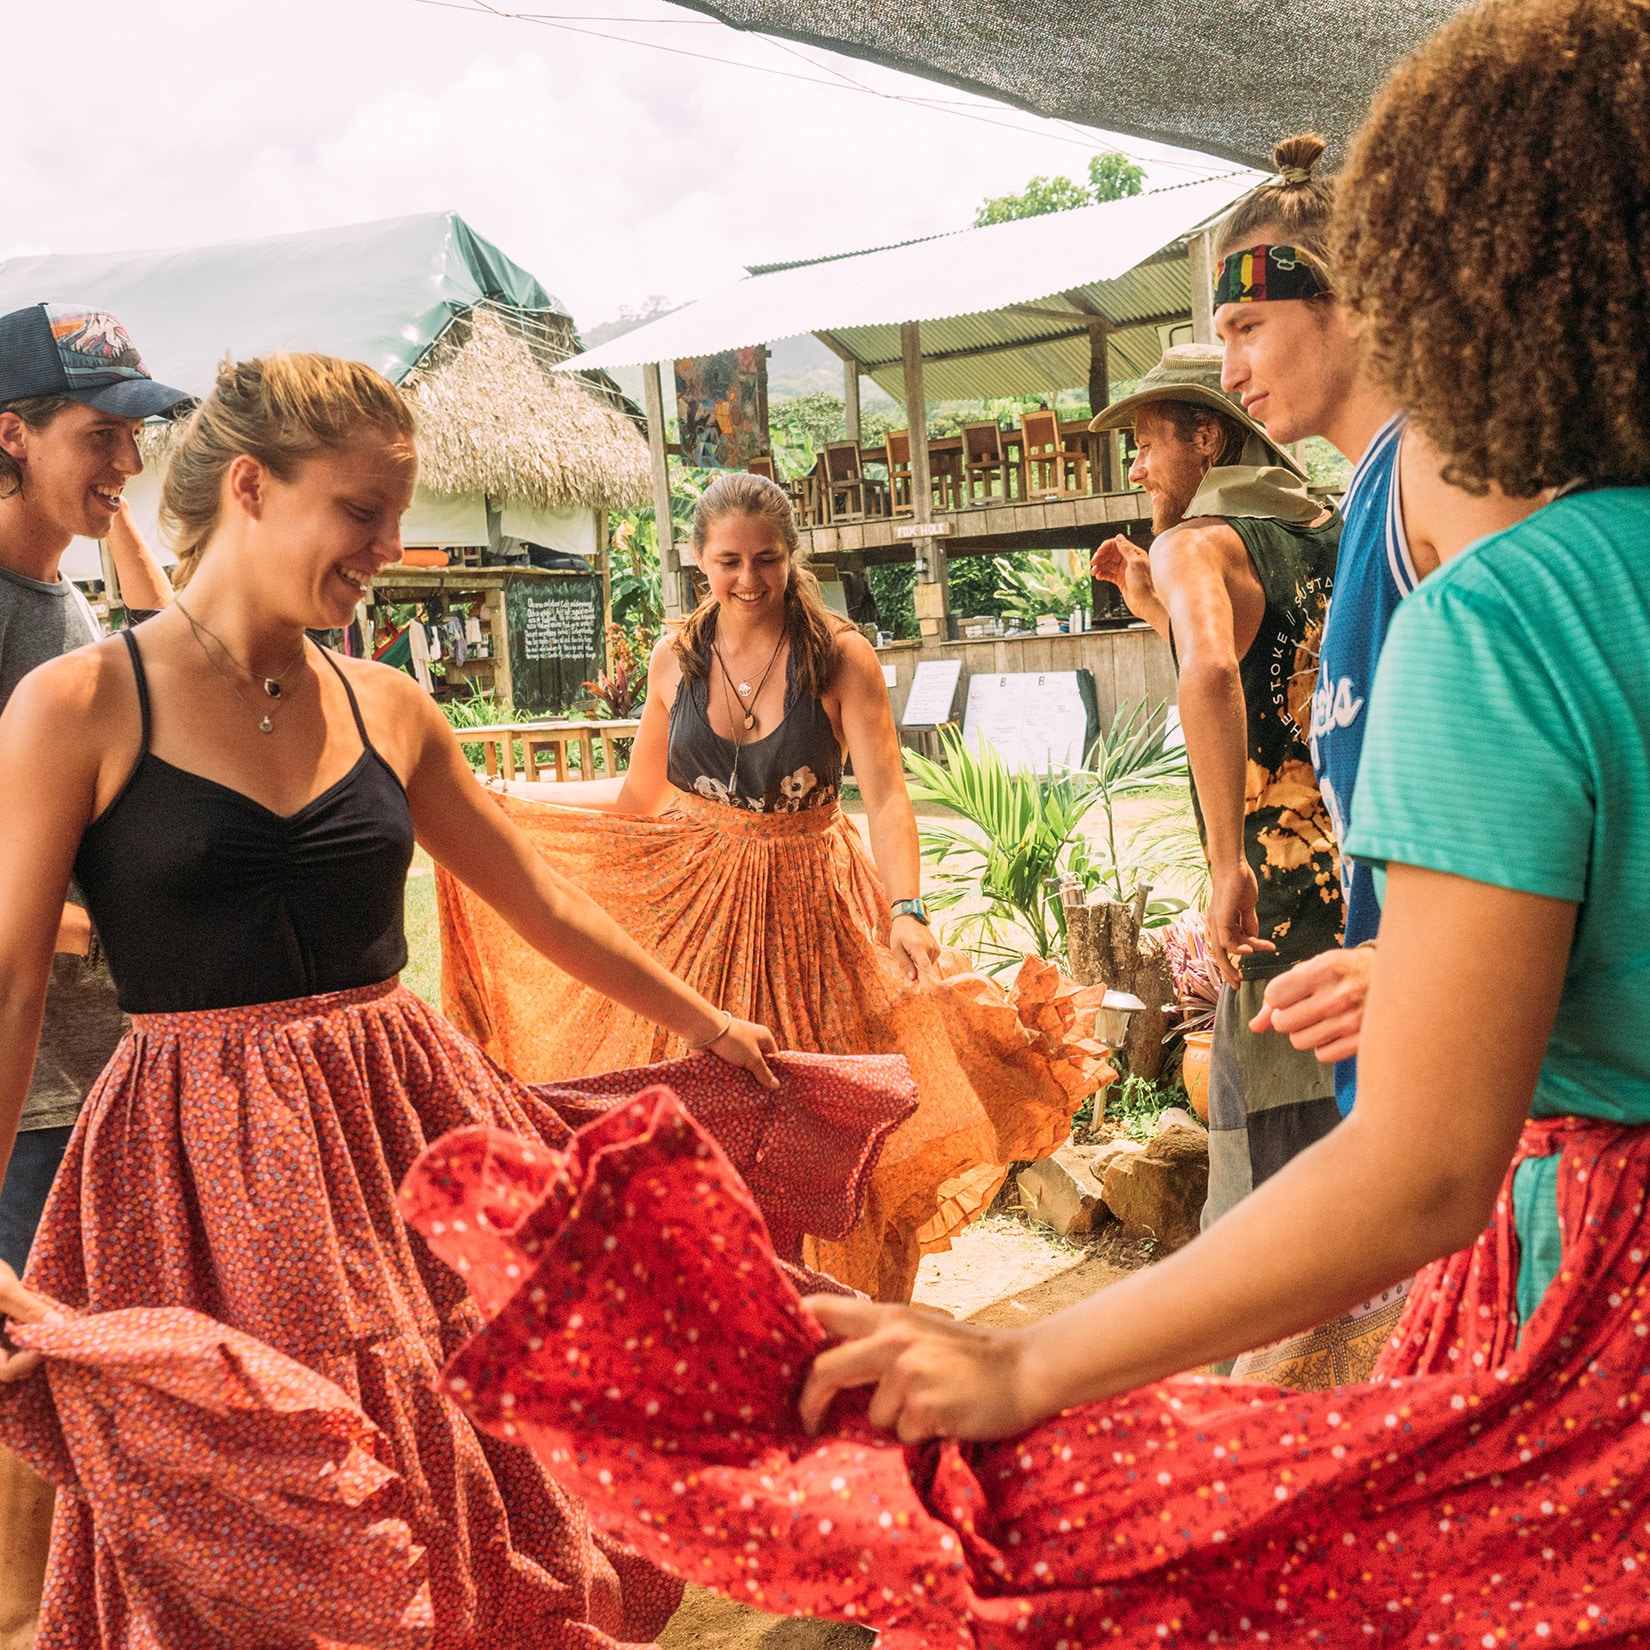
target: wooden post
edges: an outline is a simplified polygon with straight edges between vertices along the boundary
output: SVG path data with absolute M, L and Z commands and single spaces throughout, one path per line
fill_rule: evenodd
M 860 363 L 850 359 L 843 362 L 846 439 L 858 445 L 861 440 L 860 375 Z
M 1193 235 L 1188 242 L 1188 271 L 1190 286 L 1190 303 L 1194 342 L 1206 344 L 1216 343 L 1213 320 L 1213 299 L 1214 271 L 1212 231 L 1204 230 Z
M 1088 388 L 1091 417 L 1097 416 L 1110 403 L 1109 366 L 1109 324 L 1104 317 L 1095 317 L 1089 324 L 1090 356 Z M 1116 448 L 1115 441 L 1107 434 L 1101 437 L 1097 450 L 1101 460 L 1100 491 L 1107 492 L 1117 490 L 1114 477 Z
M 597 551 L 597 566 L 601 577 L 602 594 L 604 653 L 605 658 L 605 639 L 613 621 L 610 538 L 608 527 L 608 514 L 605 508 L 594 510 L 596 529 Z
M 502 580 L 499 587 L 488 592 L 487 601 L 494 659 L 493 688 L 494 698 L 504 716 L 513 715 L 513 680 L 510 663 L 506 595 L 505 585 Z
M 758 417 L 766 455 L 771 455 L 773 449 L 769 419 L 769 401 L 767 364 L 771 354 L 765 346 L 758 346 L 755 352 L 757 367 Z
M 905 398 L 910 445 L 913 516 L 916 524 L 929 524 L 933 519 L 931 477 L 919 323 L 910 322 L 900 325 Z M 943 539 L 935 537 L 916 540 L 916 556 L 921 569 L 915 601 L 920 633 L 944 639 L 950 636 L 951 620 L 948 568 Z
M 919 524 L 932 520 L 932 491 L 919 323 L 910 322 L 901 324 L 901 344 L 906 413 L 909 432 L 914 518 Z
M 645 405 L 651 461 L 658 547 L 666 620 L 680 620 L 693 606 L 690 587 L 684 573 L 675 540 L 671 510 L 671 491 L 669 457 L 666 448 L 666 427 L 660 364 L 652 363 L 643 367 Z

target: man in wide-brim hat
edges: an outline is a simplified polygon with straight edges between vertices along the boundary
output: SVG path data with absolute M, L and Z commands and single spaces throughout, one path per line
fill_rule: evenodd
M 1177 663 L 1179 708 L 1210 873 L 1208 945 L 1223 982 L 1216 1014 L 1210 1089 L 1211 1171 L 1205 1226 L 1338 1121 L 1331 1070 L 1278 1034 L 1249 1031 L 1270 977 L 1338 944 L 1343 917 L 1335 837 L 1312 770 L 1308 742 L 1317 653 L 1342 524 L 1339 513 L 1311 495 L 1301 467 L 1220 386 L 1222 351 L 1196 344 L 1172 348 L 1133 393 L 1093 419 L 1091 430 L 1133 428 L 1138 449 L 1129 477 L 1152 497 L 1154 541 L 1150 553 L 1115 537 L 1094 555 L 1094 575 L 1118 584 L 1132 610 L 1169 639 Z

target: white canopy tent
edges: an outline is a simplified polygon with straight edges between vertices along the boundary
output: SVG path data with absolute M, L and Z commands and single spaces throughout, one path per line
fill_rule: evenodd
M 560 364 L 567 371 L 654 364 L 814 333 L 897 398 L 904 396 L 898 331 L 903 323 L 921 323 L 925 387 L 930 400 L 960 399 L 1081 384 L 1087 381 L 1089 322 L 1103 318 L 1110 333 L 1112 377 L 1134 379 L 1156 362 L 1160 349 L 1156 327 L 1162 320 L 1192 312 L 1185 246 L 1187 238 L 1260 180 L 1262 174 L 1241 170 L 1210 180 L 1095 206 L 979 228 L 888 248 L 764 270 Z

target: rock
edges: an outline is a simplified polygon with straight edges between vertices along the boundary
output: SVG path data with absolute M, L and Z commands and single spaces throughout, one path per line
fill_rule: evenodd
M 1102 1194 L 1104 1203 L 1123 1224 L 1126 1237 L 1154 1237 L 1160 1256 L 1182 1247 L 1198 1234 L 1201 1211 L 1207 1196 L 1209 1167 L 1207 1136 L 1201 1128 L 1177 1126 L 1157 1135 L 1141 1152 L 1115 1155 L 1104 1172 Z
M 1169 1107 L 1159 1114 L 1155 1132 L 1162 1134 L 1175 1127 L 1183 1127 L 1201 1130 L 1202 1126 L 1190 1112 L 1180 1107 Z
M 1103 1182 L 1104 1175 L 1111 1163 L 1120 1157 L 1145 1150 L 1145 1143 L 1126 1137 L 1118 1137 L 1090 1148 L 1090 1171 L 1097 1182 Z
M 1016 1177 L 1022 1203 L 1029 1215 L 1062 1236 L 1085 1235 L 1095 1230 L 1107 1218 L 1102 1202 L 1100 1178 L 1093 1171 L 1092 1155 L 1107 1148 L 1076 1147 L 1068 1143 L 1048 1158 L 1029 1165 Z

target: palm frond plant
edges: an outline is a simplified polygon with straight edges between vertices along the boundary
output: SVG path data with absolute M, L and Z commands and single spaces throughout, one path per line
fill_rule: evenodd
M 978 908 L 962 912 L 950 933 L 969 937 L 970 947 L 994 974 L 1021 963 L 1028 953 L 1049 959 L 1065 949 L 1065 915 L 1050 883 L 1069 872 L 1091 888 L 1099 876 L 1079 827 L 1097 796 L 1086 776 L 1055 772 L 1042 777 L 1028 769 L 1010 773 L 989 741 L 970 747 L 954 729 L 940 734 L 941 760 L 937 762 L 909 749 L 903 755 L 915 780 L 913 799 L 940 803 L 954 811 L 971 829 L 938 820 L 926 823 L 921 832 L 922 858 L 935 869 L 938 886 L 929 903 L 937 910 L 953 910 L 967 903 Z
M 1190 783 L 1184 747 L 1165 749 L 1160 731 L 1165 704 L 1148 710 L 1143 701 L 1119 706 L 1109 729 L 1102 730 L 1087 753 L 1083 771 L 1092 776 L 1106 824 L 1106 861 L 1102 872 L 1109 896 L 1123 903 L 1131 899 L 1141 883 L 1156 884 L 1170 866 L 1151 851 L 1150 840 L 1137 835 L 1124 847 L 1119 843 L 1118 804 L 1128 798 Z M 1160 926 L 1186 907 L 1184 900 L 1161 898 L 1148 904 L 1145 927 Z M 1185 845 L 1163 833 L 1159 840 L 1172 845 L 1177 857 Z
M 915 800 L 942 803 L 964 822 L 926 821 L 920 834 L 923 858 L 934 870 L 935 890 L 928 903 L 937 911 L 962 909 L 947 936 L 961 941 L 995 974 L 1019 964 L 1027 954 L 1063 959 L 1067 946 L 1066 919 L 1058 890 L 1062 879 L 1075 879 L 1086 894 L 1103 887 L 1110 898 L 1128 902 L 1141 884 L 1158 881 L 1165 868 L 1119 837 L 1117 809 L 1121 800 L 1187 781 L 1184 753 L 1163 751 L 1157 733 L 1161 711 L 1126 705 L 1091 748 L 1084 767 L 1039 775 L 1028 769 L 1009 771 L 991 744 L 967 745 L 955 730 L 941 731 L 939 762 L 907 749 L 904 754 Z M 1179 898 L 1159 897 L 1147 905 L 1146 927 L 1161 926 L 1186 908 Z M 1092 837 L 1083 826 L 1096 806 L 1104 815 L 1104 835 Z

